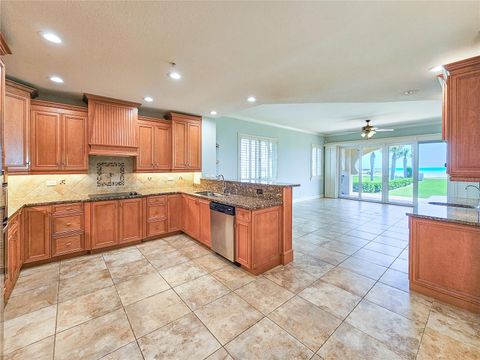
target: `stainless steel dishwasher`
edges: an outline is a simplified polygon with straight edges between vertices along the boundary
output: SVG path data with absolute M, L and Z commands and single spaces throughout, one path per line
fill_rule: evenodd
M 235 214 L 235 207 L 214 202 L 210 202 L 211 228 L 211 242 L 212 250 L 233 262 L 235 261 L 235 238 L 234 234 Z

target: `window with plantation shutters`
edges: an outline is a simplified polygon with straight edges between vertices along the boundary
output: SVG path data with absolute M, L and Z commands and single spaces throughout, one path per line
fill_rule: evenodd
M 312 144 L 311 153 L 311 176 L 312 178 L 317 177 L 321 177 L 322 175 L 322 150 L 323 146 L 322 145 L 318 145 Z
M 277 143 L 276 139 L 253 136 L 249 135 L 239 134 L 239 176 L 241 180 L 261 180 L 268 181 L 275 180 L 277 175 Z

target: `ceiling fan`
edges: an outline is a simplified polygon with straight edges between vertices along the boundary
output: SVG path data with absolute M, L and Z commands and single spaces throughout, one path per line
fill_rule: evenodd
M 383 129 L 377 128 L 369 124 L 371 120 L 364 120 L 366 121 L 366 125 L 362 127 L 362 131 L 361 136 L 363 138 L 369 139 L 370 138 L 378 132 L 385 132 L 394 131 L 394 129 Z

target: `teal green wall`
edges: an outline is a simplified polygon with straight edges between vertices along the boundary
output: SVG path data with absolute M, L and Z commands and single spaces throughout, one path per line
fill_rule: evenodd
M 237 178 L 238 166 L 238 133 L 275 138 L 278 140 L 278 177 L 277 181 L 281 182 L 298 183 L 302 186 L 294 189 L 294 199 L 298 199 L 323 195 L 323 179 L 310 179 L 311 144 L 322 144 L 325 140 L 320 136 L 295 131 L 224 117 L 216 119 L 216 138 L 219 145 L 217 161 L 219 161 L 218 168 L 218 172 L 231 179 Z
M 441 119 L 439 119 L 437 124 L 433 124 L 414 126 L 394 129 L 396 130 L 392 132 L 379 132 L 375 134 L 374 138 L 389 138 L 396 137 L 411 136 L 441 133 Z M 358 134 L 338 135 L 329 135 L 325 137 L 325 143 L 334 143 L 339 142 L 360 140 L 364 141 L 360 134 L 360 129 Z

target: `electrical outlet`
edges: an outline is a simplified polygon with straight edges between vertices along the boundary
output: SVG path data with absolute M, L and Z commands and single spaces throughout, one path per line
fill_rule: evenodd
M 46 186 L 55 186 L 57 185 L 57 181 L 55 180 L 47 180 L 46 182 Z
M 173 182 L 174 180 L 175 179 L 171 176 L 168 176 L 167 181 L 169 182 Z

